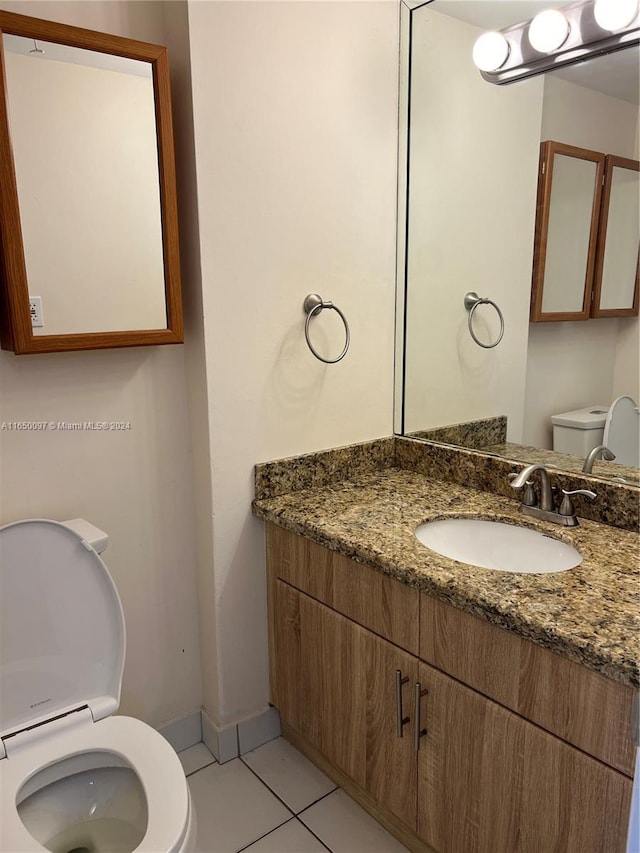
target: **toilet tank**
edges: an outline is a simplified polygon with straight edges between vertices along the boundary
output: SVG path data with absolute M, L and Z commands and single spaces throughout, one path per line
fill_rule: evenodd
M 553 427 L 553 450 L 558 452 L 586 457 L 592 449 L 603 443 L 604 428 L 608 411 L 608 407 L 601 405 L 593 405 L 579 409 L 550 416 Z

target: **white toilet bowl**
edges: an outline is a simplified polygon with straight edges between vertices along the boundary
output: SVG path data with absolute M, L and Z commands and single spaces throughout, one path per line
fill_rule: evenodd
M 124 623 L 119 597 L 104 563 L 86 539 L 57 522 L 33 520 L 0 527 L 0 628 L 2 632 L 0 662 L 0 850 L 15 853 L 46 850 L 57 853 L 189 853 L 195 848 L 195 816 L 182 766 L 170 745 L 159 733 L 139 720 L 111 715 L 118 708 L 125 646 Z

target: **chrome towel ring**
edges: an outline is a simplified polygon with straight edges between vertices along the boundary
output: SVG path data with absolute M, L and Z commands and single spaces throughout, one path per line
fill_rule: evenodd
M 504 333 L 504 317 L 498 305 L 491 299 L 479 297 L 476 292 L 467 292 L 464 297 L 464 306 L 468 313 L 468 326 L 471 337 L 479 346 L 488 349 L 496 347 L 502 340 Z M 478 306 L 484 304 L 491 305 L 498 314 L 500 321 L 500 331 L 498 337 L 494 342 L 486 344 L 480 341 L 476 336 L 473 329 L 473 316 Z
M 325 363 L 330 364 L 336 363 L 343 359 L 349 349 L 350 341 L 350 331 L 348 323 L 345 316 L 341 310 L 330 301 L 323 301 L 321 297 L 317 294 L 309 294 L 305 299 L 303 305 L 303 309 L 307 316 L 305 324 L 305 333 L 306 341 L 311 351 L 316 358 Z M 321 313 L 323 309 L 333 309 L 338 313 L 342 320 L 344 325 L 346 337 L 344 348 L 338 357 L 334 359 L 329 359 L 325 358 L 318 353 L 313 346 L 310 339 L 309 330 L 311 319 L 315 316 Z

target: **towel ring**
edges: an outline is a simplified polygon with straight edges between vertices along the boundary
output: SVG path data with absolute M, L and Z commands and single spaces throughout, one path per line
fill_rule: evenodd
M 504 317 L 498 305 L 491 299 L 479 297 L 476 292 L 466 292 L 464 299 L 464 306 L 468 313 L 468 326 L 471 337 L 480 347 L 488 349 L 496 347 L 502 340 L 504 333 Z M 484 304 L 491 305 L 497 313 L 500 320 L 500 331 L 497 339 L 492 343 L 487 344 L 480 341 L 475 335 L 472 324 L 474 313 L 478 306 Z
M 343 359 L 349 349 L 350 341 L 350 331 L 348 323 L 345 316 L 341 310 L 330 301 L 323 301 L 321 297 L 317 294 L 309 294 L 305 299 L 303 305 L 303 309 L 307 315 L 305 325 L 305 333 L 306 341 L 311 351 L 316 358 L 325 363 L 330 364 L 336 363 Z M 313 317 L 320 314 L 324 308 L 334 310 L 338 313 L 344 324 L 346 338 L 344 348 L 338 357 L 334 359 L 328 359 L 323 357 L 316 351 L 311 342 L 309 332 L 310 322 Z

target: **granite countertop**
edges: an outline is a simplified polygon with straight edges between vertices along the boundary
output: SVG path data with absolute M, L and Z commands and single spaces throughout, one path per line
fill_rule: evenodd
M 254 514 L 387 574 L 618 681 L 629 685 L 640 686 L 640 540 L 637 533 L 581 519 L 579 527 L 565 528 L 522 515 L 517 500 L 437 480 L 409 470 L 391 467 L 356 475 L 349 480 L 253 501 Z M 574 545 L 584 557 L 581 565 L 566 572 L 539 575 L 503 573 L 462 564 L 431 551 L 417 541 L 413 530 L 424 521 L 449 516 L 470 516 L 518 523 Z
M 497 454 L 506 458 L 521 461 L 527 464 L 536 463 L 543 464 L 549 469 L 560 469 L 571 472 L 581 473 L 584 459 L 575 455 L 565 454 L 555 451 L 536 448 L 529 446 L 506 442 L 481 447 L 484 452 Z M 592 476 L 615 482 L 624 482 L 635 485 L 640 485 L 640 472 L 637 468 L 621 465 L 615 462 L 609 462 L 598 460 L 593 465 Z

